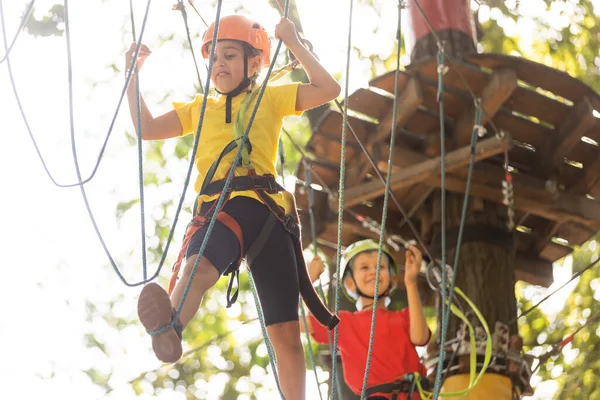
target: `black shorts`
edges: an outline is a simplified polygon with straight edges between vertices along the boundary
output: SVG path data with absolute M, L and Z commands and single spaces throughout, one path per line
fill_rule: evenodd
M 298 310 L 299 294 L 298 273 L 292 237 L 284 228 L 282 223 L 277 221 L 272 230 L 269 237 L 261 251 L 254 260 L 251 269 L 267 326 L 278 323 L 298 320 Z M 241 227 L 244 244 L 244 256 L 252 245 L 255 239 L 260 233 L 267 218 L 271 212 L 264 204 L 252 198 L 242 196 L 238 196 L 226 202 L 223 211 L 230 215 Z M 216 221 L 203 254 L 215 267 L 221 276 L 239 257 L 240 247 L 236 235 L 220 221 Z M 190 241 L 186 250 L 186 259 L 198 254 L 209 226 L 208 221 L 201 229 L 196 232 Z M 204 203 L 201 209 L 201 216 L 209 209 L 212 203 Z

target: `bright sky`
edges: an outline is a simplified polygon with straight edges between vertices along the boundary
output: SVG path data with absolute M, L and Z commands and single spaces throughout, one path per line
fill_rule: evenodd
M 141 326 L 116 333 L 99 317 L 90 324 L 84 321 L 86 301 L 101 305 L 124 294 L 117 310 L 121 317 L 135 318 L 135 298 L 139 290 L 126 288 L 107 266 L 107 259 L 91 226 L 78 188 L 61 189 L 54 186 L 44 172 L 28 136 L 8 79 L 7 66 L 4 62 L 0 67 L 0 132 L 10 137 L 0 149 L 0 169 L 4 190 L 0 202 L 3 215 L 2 246 L 5 284 L 0 296 L 3 317 L 0 323 L 0 376 L 4 380 L 0 386 L 0 398 L 41 398 L 84 399 L 101 398 L 102 391 L 93 386 L 82 371 L 92 367 L 105 371 L 116 370 L 111 384 L 118 388 L 108 398 L 131 398 L 126 380 L 160 365 L 149 352 L 149 339 L 140 340 Z M 121 27 L 128 19 L 128 2 L 113 0 L 70 1 L 70 10 L 74 90 L 75 134 L 84 177 L 90 174 L 116 106 L 124 80 L 108 66 L 113 63 L 123 70 L 124 52 L 132 40 L 130 35 L 123 36 Z M 61 183 L 75 182 L 75 175 L 71 152 L 67 84 L 65 37 L 35 38 L 22 33 L 11 55 L 12 68 L 29 123 L 52 175 Z M 131 212 L 119 225 L 114 221 L 117 202 L 138 197 L 136 149 L 127 145 L 124 132 L 132 128 L 127 109 L 123 107 L 112 134 L 106 154 L 95 178 L 86 188 L 105 240 L 129 280 L 139 281 L 140 248 L 139 213 Z M 180 40 L 185 36 L 180 14 L 169 9 L 173 2 L 153 2 L 144 41 L 154 51 L 144 67 L 141 83 L 146 99 L 155 115 L 167 111 L 171 104 L 154 105 L 165 96 L 178 101 L 192 96 L 195 73 L 189 52 L 182 53 L 178 39 L 160 46 L 161 38 L 173 34 Z M 335 74 L 344 70 L 347 38 L 347 9 L 338 2 L 304 0 L 297 1 L 305 34 L 315 44 L 315 50 L 328 70 Z M 375 1 L 388 17 L 380 21 L 369 6 L 356 5 L 353 43 L 360 48 L 378 46 L 377 52 L 386 57 L 390 54 L 396 25 L 395 1 Z M 180 193 L 187 166 L 182 163 L 169 172 L 174 182 L 170 187 L 146 191 L 147 215 L 165 198 L 176 198 Z M 107 341 L 113 356 L 108 364 L 104 357 L 85 348 L 82 333 L 91 329 Z M 3 2 L 8 35 L 12 39 L 28 0 Z M 350 92 L 366 84 L 370 66 L 353 55 Z M 255 0 L 252 11 L 272 31 L 280 17 L 265 1 Z M 139 33 L 146 1 L 135 0 L 136 29 Z M 201 33 L 205 27 L 188 6 L 191 29 Z M 215 11 L 204 2 L 197 7 L 205 19 L 212 20 Z M 216 399 L 223 383 L 212 382 L 205 398 Z M 37 0 L 36 10 L 46 10 L 58 0 Z M 223 14 L 231 14 L 240 1 L 225 1 Z M 557 269 L 557 282 L 570 275 L 570 268 Z M 183 215 L 175 238 L 179 238 L 189 216 Z M 240 330 L 241 337 L 255 333 L 256 327 Z M 307 381 L 316 398 L 314 378 L 309 374 Z M 185 398 L 165 391 L 159 398 Z M 273 388 L 273 379 L 269 376 L 264 378 Z M 152 228 L 148 225 L 150 246 Z

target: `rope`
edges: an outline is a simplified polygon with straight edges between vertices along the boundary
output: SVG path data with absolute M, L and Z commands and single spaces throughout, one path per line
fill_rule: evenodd
M 443 44 L 441 40 L 429 18 L 425 13 L 420 3 L 420 0 L 414 0 L 419 12 L 423 17 L 431 32 L 439 48 L 444 48 Z M 471 97 L 474 101 L 478 101 L 474 91 L 466 78 L 458 68 L 453 71 L 456 72 L 460 79 L 462 83 L 467 89 Z M 502 135 L 501 130 L 499 130 L 490 116 L 484 108 L 483 113 L 487 118 L 487 122 L 491 125 L 496 135 L 500 136 Z M 456 67 L 457 62 L 451 54 L 446 54 L 445 57 L 449 60 L 453 67 Z
M 399 202 L 394 194 L 390 189 L 390 197 L 403 216 L 403 222 L 406 222 L 413 233 L 419 245 L 423 248 L 426 255 L 432 260 L 434 260 L 434 258 L 423 241 L 417 229 L 411 221 L 409 216 Z M 348 127 L 350 131 L 372 167 L 374 172 L 382 183 L 384 185 L 386 184 L 386 180 L 379 170 L 372 156 L 366 148 L 349 122 L 348 123 Z M 342 111 L 344 106 L 336 100 L 335 103 L 339 110 Z M 409 242 L 403 243 L 406 247 Z
M 30 125 L 21 102 L 12 70 L 10 59 L 8 56 L 8 46 L 6 40 L 6 35 L 3 11 L 2 3 L 0 0 L 0 13 L 6 58 L 7 66 L 12 87 L 19 110 L 24 122 L 29 135 L 32 141 L 37 154 L 47 175 L 55 186 L 63 188 L 80 186 L 89 182 L 95 176 L 105 151 L 115 123 L 124 97 L 131 78 L 131 74 L 127 74 L 125 83 L 118 102 L 102 146 L 92 171 L 86 179 L 80 180 L 75 183 L 60 183 L 54 178 L 47 165 L 31 129 Z M 140 33 L 138 45 L 135 50 L 131 65 L 128 70 L 132 71 L 136 65 L 142 38 L 145 30 L 151 0 L 148 0 L 144 17 Z
M 270 340 L 267 333 L 265 324 L 264 317 L 252 275 L 250 268 L 248 268 L 248 272 L 249 282 L 252 292 L 256 306 L 257 312 L 261 327 L 261 331 L 263 336 L 269 357 L 269 361 L 275 378 L 277 388 L 281 397 L 281 398 L 285 400 L 285 398 L 281 389 L 277 369 L 276 356 Z
M 398 87 L 400 67 L 401 39 L 401 18 L 402 2 L 398 0 L 398 6 L 397 33 L 397 38 L 398 47 L 396 60 L 395 83 L 395 87 L 392 122 L 388 160 L 387 177 L 385 187 L 381 225 L 381 229 L 379 237 L 379 244 L 377 260 L 375 288 L 372 310 L 372 316 L 366 365 L 361 394 L 361 400 L 365 400 L 369 374 L 371 363 L 378 305 L 380 277 L 382 252 L 382 248 L 384 244 L 384 235 L 388 212 L 388 208 L 392 169 L 392 163 L 395 141 L 395 136 L 396 118 L 398 106 Z
M 21 20 L 21 22 L 11 42 L 10 46 L 6 47 L 6 42 L 5 45 L 5 54 L 0 61 L 0 64 L 7 60 L 21 32 L 23 31 L 26 24 L 29 19 L 35 3 L 35 0 L 32 0 L 29 4 Z M 6 41 L 6 35 L 3 28 L 3 35 Z M 0 0 L 0 13 L 2 8 L 2 3 Z M 2 22 L 3 26 L 4 28 L 4 22 Z
M 145 208 L 144 191 L 143 164 L 142 128 L 141 117 L 141 108 L 139 84 L 139 71 L 136 63 L 134 72 L 136 76 L 135 84 L 136 96 L 136 108 L 137 138 L 138 160 L 138 177 L 140 196 L 141 231 L 141 239 L 143 280 L 147 280 L 147 263 L 146 240 Z M 134 43 L 136 39 L 133 5 L 133 0 L 129 0 L 130 12 L 130 17 L 133 39 Z M 77 170 L 79 167 L 77 164 Z
M 335 313 L 337 316 L 339 308 L 341 281 L 340 269 L 342 240 L 344 188 L 345 174 L 346 142 L 347 135 L 348 113 L 349 83 L 351 46 L 352 21 L 354 0 L 350 0 L 348 30 L 346 68 L 343 119 L 341 138 L 341 147 L 340 174 L 338 196 L 338 214 L 336 264 L 336 275 L 337 283 L 335 291 Z M 336 383 L 337 379 L 337 352 L 339 332 L 339 323 L 334 330 L 334 338 L 332 356 L 332 397 L 336 399 L 337 389 Z
M 288 131 L 283 128 L 282 129 L 292 144 L 301 155 L 302 157 L 301 161 L 305 167 L 306 172 L 310 170 L 314 174 L 323 190 L 330 198 L 336 198 L 336 196 L 330 189 L 325 181 L 311 165 L 306 160 L 309 158 L 302 148 L 295 142 Z M 348 214 L 364 225 L 368 226 L 370 229 L 379 233 L 380 229 L 376 222 L 357 213 L 349 209 L 345 209 L 344 212 Z M 348 127 L 350 131 L 354 133 L 352 126 L 348 121 Z M 343 110 L 341 104 L 336 100 L 341 110 Z M 381 175 L 382 182 L 386 183 L 384 179 Z M 300 179 L 296 178 L 297 182 L 302 182 Z M 393 197 L 393 193 L 389 194 Z M 366 153 L 369 157 L 371 156 L 367 153 Z
M 470 161 L 466 183 L 465 194 L 463 202 L 461 218 L 457 240 L 455 258 L 454 258 L 452 279 L 449 290 L 449 295 L 447 303 L 451 304 L 453 300 L 454 289 L 456 285 L 456 279 L 458 271 L 460 255 L 460 252 L 466 219 L 467 209 L 471 183 L 472 179 L 472 173 L 474 165 L 475 149 L 479 130 L 481 126 L 482 111 L 479 103 L 476 103 L 475 120 L 475 124 L 472 131 L 470 147 Z M 450 313 L 447 307 L 445 315 L 442 315 L 442 324 L 449 324 Z M 453 362 L 458 351 L 458 346 L 452 354 L 449 364 L 450 366 Z M 440 342 L 442 347 L 446 347 L 446 338 L 442 337 Z M 440 377 L 440 381 L 443 383 L 447 375 L 448 370 Z M 445 360 L 440 356 L 440 360 Z
M 72 150 L 76 173 L 79 182 L 82 182 L 81 173 L 78 159 L 75 139 L 74 118 L 73 92 L 72 71 L 72 61 L 70 39 L 70 27 L 68 9 L 69 11 L 68 0 L 64 0 L 65 20 L 65 33 L 67 52 L 68 87 L 69 107 L 69 117 L 71 137 Z M 84 186 L 80 185 L 80 187 L 86 208 L 91 219 L 93 225 L 110 260 L 118 275 L 125 284 L 128 284 L 116 266 L 104 242 L 101 237 L 97 224 L 92 213 Z M 145 253 L 145 247 L 144 234 L 142 240 L 144 247 L 144 281 L 146 278 Z M 142 222 L 143 220 L 143 209 L 142 207 Z M 139 176 L 142 176 L 141 171 Z M 141 185 L 143 188 L 143 181 Z
M 306 185 L 308 193 L 309 211 L 309 216 L 311 232 L 312 244 L 314 256 L 318 256 L 318 249 L 315 218 L 314 211 L 314 190 L 312 187 L 312 173 L 310 167 L 305 166 Z M 328 302 L 323 289 L 322 281 L 319 278 L 319 284 L 317 287 L 317 292 L 322 299 L 325 305 L 328 307 Z M 327 331 L 329 350 L 330 348 L 330 354 L 333 354 L 333 344 L 331 332 Z M 342 391 L 339 376 L 334 380 L 337 385 L 337 392 L 338 394 L 336 398 L 338 399 Z
M 207 23 L 197 9 L 191 0 L 188 0 L 188 2 L 192 7 L 193 9 L 201 20 L 206 27 L 208 28 L 209 25 Z
M 85 205 L 96 233 L 107 256 L 116 274 L 125 285 L 131 287 L 142 285 L 155 279 L 160 273 L 166 259 L 183 204 L 185 196 L 194 164 L 196 149 L 199 142 L 200 130 L 203 119 L 203 113 L 202 113 L 197 133 L 193 151 L 184 185 L 183 192 L 178 205 L 165 247 L 158 266 L 155 272 L 152 276 L 148 277 L 146 268 L 145 223 L 143 201 L 144 197 L 143 192 L 143 181 L 141 135 L 138 135 L 138 154 L 140 190 L 140 200 L 141 206 L 143 262 L 143 270 L 144 279 L 138 282 L 130 283 L 125 279 L 113 258 L 106 244 L 100 231 L 89 203 L 85 189 L 83 184 L 79 185 L 81 190 Z M 73 155 L 77 176 L 80 182 L 84 183 L 81 178 L 81 174 L 75 144 L 73 121 L 71 116 L 71 135 Z M 135 71 L 137 57 L 141 43 L 141 39 L 146 22 L 150 5 L 149 0 L 146 7 L 146 13 L 138 41 L 138 45 L 132 61 L 129 71 Z M 66 23 L 66 36 L 69 49 L 69 41 L 70 36 L 68 28 L 68 17 Z M 136 85 L 136 94 L 138 98 L 138 125 L 139 123 L 139 89 Z M 68 51 L 68 56 L 69 72 L 71 68 L 71 61 L 70 50 Z M 70 114 L 73 114 L 73 109 L 72 100 L 70 100 Z M 133 74 L 127 74 L 126 81 L 128 82 Z M 206 98 L 204 98 L 203 105 L 203 109 L 205 108 Z M 132 21 L 132 28 L 135 28 Z M 73 90 L 70 85 L 70 92 Z
M 532 372 L 532 374 L 536 372 L 542 364 L 543 364 L 551 357 L 559 354 L 566 345 L 572 342 L 575 336 L 582 330 L 600 318 L 600 311 L 599 311 L 588 318 L 584 324 L 583 324 L 577 329 L 572 333 L 560 341 L 550 346 L 550 350 L 549 350 L 538 358 L 539 361 L 536 367 Z
M 312 343 L 309 331 L 308 330 L 308 325 L 306 317 L 306 313 L 303 306 L 300 307 L 302 320 L 305 328 L 306 340 L 307 340 L 309 357 L 310 361 L 314 374 L 320 399 L 323 399 L 320 389 L 320 383 L 318 377 L 316 368 L 316 364 L 314 354 L 312 347 Z
M 308 344 L 309 356 L 314 373 L 318 389 L 320 385 L 316 370 L 316 365 L 314 356 L 312 348 L 312 343 L 310 334 L 308 330 L 308 324 L 306 318 L 305 311 L 303 306 L 300 306 L 301 314 L 303 322 L 305 327 L 306 339 Z M 316 230 L 314 218 L 314 213 L 312 207 L 314 204 L 314 198 L 310 184 L 308 184 L 309 210 L 311 229 L 313 245 L 314 256 L 317 256 L 317 246 L 315 232 Z M 308 169 L 307 182 L 311 181 L 310 172 Z M 322 396 L 319 388 L 319 396 L 321 400 L 322 400 Z M 325 305 L 327 305 L 325 298 L 322 295 Z M 320 290 L 319 295 L 324 292 Z M 330 333 L 328 330 L 328 335 L 330 338 Z M 331 340 L 329 340 L 330 346 L 331 344 Z
M 600 257 L 594 261 L 590 263 L 580 271 L 572 275 L 572 276 L 568 281 L 552 292 L 546 296 L 533 306 L 528 309 L 524 311 L 508 323 L 508 325 L 511 325 L 534 310 L 551 297 L 581 275 L 586 271 L 590 269 L 600 262 Z
M 178 0 L 177 4 L 172 7 L 178 10 L 181 12 L 185 27 L 186 35 L 194 63 L 198 81 L 199 83 L 199 90 L 200 94 L 204 95 L 202 81 L 199 71 L 198 63 L 196 57 L 193 44 L 191 38 L 188 22 L 187 14 L 183 0 Z M 206 24 L 200 15 L 197 10 L 196 11 L 204 23 Z M 190 4 L 195 8 L 190 0 Z
M 438 363 L 433 395 L 434 400 L 438 399 L 441 388 L 441 381 L 445 351 L 445 339 L 447 335 L 448 323 L 449 315 L 446 319 L 449 307 L 447 289 L 447 279 L 446 258 L 447 254 L 446 241 L 446 195 L 445 184 L 446 186 L 445 163 L 446 154 L 445 151 L 445 140 L 446 142 L 445 132 L 443 90 L 443 76 L 445 72 L 444 58 L 445 52 L 443 47 L 439 47 L 437 56 L 438 66 L 438 85 L 437 100 L 439 104 L 440 122 L 441 187 L 441 246 L 442 268 L 442 279 L 440 289 L 442 304 L 442 319 L 440 344 L 440 358 Z
M 480 322 L 486 334 L 486 343 L 483 364 L 478 374 L 476 376 L 477 356 L 477 345 L 475 339 L 475 329 L 464 313 L 459 310 L 454 304 L 450 304 L 451 312 L 462 320 L 464 324 L 468 327 L 469 332 L 470 352 L 470 370 L 469 385 L 466 389 L 456 392 L 448 392 L 440 394 L 438 396 L 455 398 L 457 397 L 464 398 L 478 383 L 485 373 L 490 363 L 492 355 L 492 343 L 491 334 L 487 323 L 481 313 L 470 299 L 459 288 L 455 287 L 454 290 L 471 308 Z M 414 373 L 418 390 L 422 399 L 431 399 L 436 393 L 426 391 L 422 389 L 418 373 Z

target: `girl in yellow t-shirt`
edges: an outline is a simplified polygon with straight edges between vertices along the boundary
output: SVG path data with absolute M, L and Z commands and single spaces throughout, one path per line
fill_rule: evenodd
M 208 98 L 195 161 L 199 173 L 195 188 L 199 193 L 197 215 L 188 230 L 180 258 L 186 257 L 181 276 L 172 278 L 170 294 L 154 282 L 144 286 L 138 302 L 138 314 L 143 325 L 151 333 L 169 325 L 189 281 L 208 227 L 204 222 L 212 213 L 217 213 L 217 219 L 191 283 L 179 316 L 173 327 L 152 336 L 152 345 L 157 358 L 165 362 L 176 362 L 182 354 L 181 333 L 199 308 L 204 293 L 215 284 L 222 274 L 237 271 L 241 258 L 247 258 L 254 277 L 270 340 L 275 350 L 281 387 L 286 399 L 305 399 L 305 364 L 298 319 L 299 280 L 298 257 L 295 251 L 299 238 L 293 238 L 284 215 L 285 201 L 274 180 L 278 141 L 283 118 L 321 105 L 335 98 L 340 93 L 340 86 L 311 53 L 303 46 L 291 21 L 284 17 L 276 27 L 275 34 L 295 56 L 308 75 L 310 83 L 267 86 L 250 130 L 248 150 L 243 153 L 243 165 L 237 166 L 229 197 L 221 211 L 214 209 L 236 151 L 224 154 L 223 150 L 246 128 L 256 101 L 256 79 L 262 66 L 270 64 L 270 42 L 265 29 L 257 22 L 236 14 L 220 19 L 211 78 L 218 95 Z M 144 140 L 162 140 L 196 132 L 204 96 L 198 95 L 191 103 L 174 103 L 174 110 L 154 118 L 141 98 L 141 133 Z M 134 74 L 127 91 L 132 119 L 137 128 L 136 78 Z M 201 50 L 206 59 L 209 54 L 215 28 L 213 23 L 205 33 Z M 137 61 L 138 71 L 152 52 L 142 44 Z M 134 42 L 126 55 L 126 64 L 130 66 L 136 46 Z M 271 230 L 262 230 L 268 224 Z

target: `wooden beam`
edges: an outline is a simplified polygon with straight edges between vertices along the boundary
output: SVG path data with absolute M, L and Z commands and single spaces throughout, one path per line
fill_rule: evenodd
M 392 191 L 432 178 L 437 179 L 440 173 L 441 157 L 436 157 L 422 162 L 405 169 L 393 173 L 390 177 L 390 187 Z M 369 200 L 383 195 L 385 191 L 385 185 L 379 180 L 374 180 L 346 190 L 344 203 L 345 207 L 351 207 Z M 483 140 L 478 143 L 475 150 L 475 161 L 479 161 L 503 152 L 511 146 L 511 141 L 507 134 L 505 137 L 501 139 L 494 137 Z M 446 173 L 461 168 L 469 164 L 470 160 L 470 147 L 468 146 L 451 152 L 446 155 Z M 337 210 L 337 199 L 331 199 L 330 206 L 332 209 Z
M 548 176 L 554 171 L 564 164 L 564 159 L 571 150 L 581 141 L 581 137 L 590 129 L 595 125 L 596 119 L 593 113 L 593 106 L 588 98 L 584 97 L 579 103 L 574 106 L 569 115 L 557 129 L 556 133 L 552 139 L 547 141 L 540 150 L 542 176 Z
M 550 198 L 547 193 L 539 193 L 534 200 L 528 195 L 524 195 L 517 175 L 512 177 L 515 188 L 515 208 L 522 211 L 554 221 L 571 221 L 596 231 L 600 230 L 600 202 L 588 199 L 582 196 L 574 196 L 563 192 Z M 503 200 L 500 184 L 494 186 L 478 183 L 474 178 L 470 187 L 470 195 L 499 203 Z M 464 178 L 448 175 L 446 179 L 446 189 L 458 193 L 464 193 L 466 188 L 466 182 Z M 426 182 L 437 187 L 441 186 L 439 177 L 429 177 Z
M 505 101 L 509 98 L 517 87 L 517 75 L 515 71 L 511 69 L 503 69 L 495 72 L 490 81 L 483 90 L 481 94 L 481 105 L 484 111 L 480 124 L 485 125 L 496 113 L 502 106 Z M 457 121 L 454 131 L 454 147 L 462 147 L 469 144 L 474 124 L 475 105 L 473 105 L 463 112 Z
M 592 188 L 600 181 L 600 149 L 596 153 L 597 156 L 595 160 L 589 164 L 584 164 L 583 175 L 578 181 L 569 186 L 569 190 L 577 193 L 584 194 L 589 193 Z
M 548 287 L 553 283 L 553 263 L 547 260 L 534 256 L 517 253 L 515 257 L 514 268 L 515 266 L 515 279 L 523 281 L 530 284 Z
M 398 104 L 395 123 L 393 131 L 395 133 L 399 127 L 404 126 L 409 119 L 416 111 L 419 105 L 423 103 L 424 99 L 418 79 L 411 77 L 406 86 L 400 93 L 398 100 Z M 380 121 L 375 133 L 370 140 L 369 143 L 377 142 L 387 137 L 391 134 L 392 130 L 393 115 L 394 111 L 392 106 L 389 111 Z

